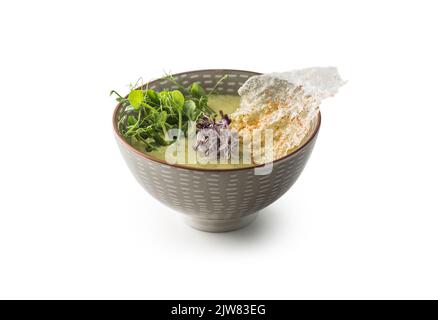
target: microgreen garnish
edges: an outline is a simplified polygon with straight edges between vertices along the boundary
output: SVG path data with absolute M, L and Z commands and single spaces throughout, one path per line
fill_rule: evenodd
M 119 119 L 117 124 L 119 132 L 128 140 L 142 142 L 145 146 L 146 151 L 150 151 L 155 150 L 160 147 L 169 145 L 172 141 L 167 141 L 167 130 L 176 128 L 181 130 L 187 135 L 189 121 L 197 122 L 200 119 L 208 118 L 213 119 L 216 115 L 215 111 L 208 106 L 208 98 L 216 89 L 221 82 L 225 80 L 227 76 L 222 77 L 216 84 L 211 91 L 207 93 L 205 89 L 197 82 L 191 83 L 187 88 L 178 83 L 173 76 L 169 75 L 163 77 L 179 89 L 175 90 L 163 90 L 159 92 L 144 86 L 137 89 L 134 86 L 126 98 L 115 91 L 111 91 L 110 95 L 115 94 L 117 100 L 122 106 L 119 115 Z
M 231 150 L 235 145 L 238 140 L 232 139 L 232 135 L 229 128 L 231 121 L 227 115 L 220 111 L 220 119 L 218 122 L 214 117 L 208 116 L 204 116 L 197 121 L 197 132 L 194 148 L 202 157 L 209 159 L 218 159 L 222 157 L 229 159 Z

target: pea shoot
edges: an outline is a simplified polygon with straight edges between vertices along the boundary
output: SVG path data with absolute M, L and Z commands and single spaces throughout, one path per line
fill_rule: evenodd
M 148 88 L 148 86 L 137 89 L 132 89 L 127 97 L 123 97 L 115 91 L 111 91 L 110 95 L 116 94 L 116 99 L 122 106 L 117 124 L 119 132 L 127 139 L 131 141 L 138 141 L 143 143 L 147 152 L 155 150 L 160 147 L 170 145 L 173 141 L 167 140 L 167 131 L 170 129 L 180 129 L 187 136 L 188 126 L 190 121 L 196 122 L 200 119 L 205 119 L 205 117 L 213 118 L 216 116 L 216 112 L 208 106 L 208 98 L 216 89 L 219 84 L 227 78 L 227 76 L 222 77 L 216 84 L 211 91 L 207 93 L 205 89 L 197 82 L 192 83 L 187 87 L 181 86 L 170 74 L 164 78 L 178 88 L 174 90 L 163 90 L 159 92 Z

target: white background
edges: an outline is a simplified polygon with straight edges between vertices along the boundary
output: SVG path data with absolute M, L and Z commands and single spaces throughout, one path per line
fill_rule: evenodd
M 438 298 L 437 116 L 438 22 L 435 1 L 188 1 L 69 1 L 3 1 L 0 5 L 1 164 L 0 169 L 0 298 L 354 298 Z M 136 183 L 119 153 L 112 133 L 111 116 L 115 103 L 109 92 L 115 88 L 126 95 L 129 83 L 142 77 L 148 80 L 168 72 L 177 72 L 207 68 L 233 68 L 267 72 L 328 65 L 336 66 L 348 84 L 322 105 L 323 123 L 314 152 L 302 176 L 289 192 L 263 212 L 253 225 L 240 231 L 224 234 L 208 234 L 191 229 L 183 223 L 181 215 L 156 202 Z

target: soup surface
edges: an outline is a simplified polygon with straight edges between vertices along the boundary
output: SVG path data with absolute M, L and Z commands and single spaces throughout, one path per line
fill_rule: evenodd
M 218 113 L 221 109 L 225 114 L 230 114 L 235 111 L 238 107 L 240 103 L 240 97 L 232 95 L 213 95 L 209 97 L 209 106 Z M 232 163 L 225 164 L 215 163 L 201 164 L 202 163 L 191 164 L 186 162 L 185 164 L 179 164 L 181 165 L 190 167 L 210 169 L 227 169 L 243 167 L 249 167 L 253 164 L 230 164 Z M 141 143 L 138 143 L 133 146 L 140 151 L 146 154 L 162 161 L 165 161 L 166 149 L 169 147 L 162 147 L 156 150 L 149 152 L 144 152 L 144 146 L 141 145 Z M 188 153 L 188 149 L 193 147 L 188 143 L 187 139 L 184 139 L 183 143 L 185 143 L 186 153 L 186 157 Z
M 209 106 L 218 113 L 221 109 L 225 114 L 230 114 L 234 112 L 238 107 L 240 103 L 240 97 L 232 95 L 213 95 L 209 97 Z M 240 156 L 240 164 L 232 163 L 211 163 L 203 164 L 199 163 L 193 164 L 188 163 L 180 164 L 179 165 L 195 168 L 212 169 L 228 169 L 250 167 L 254 166 L 254 164 L 244 164 L 242 160 L 242 156 Z M 167 147 L 160 147 L 159 149 L 149 152 L 145 152 L 144 146 L 140 143 L 131 143 L 139 151 L 159 160 L 165 161 Z M 192 148 L 192 144 L 190 146 L 186 138 L 184 141 L 186 150 L 185 154 L 187 159 L 188 148 Z

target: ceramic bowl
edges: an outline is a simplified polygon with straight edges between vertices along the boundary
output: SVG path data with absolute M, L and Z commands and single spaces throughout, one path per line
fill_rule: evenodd
M 265 175 L 255 175 L 255 167 L 220 170 L 186 168 L 182 165 L 171 165 L 167 163 L 153 158 L 133 148 L 121 135 L 116 126 L 121 106 L 116 107 L 113 117 L 113 126 L 117 142 L 124 158 L 130 170 L 137 180 L 149 194 L 170 208 L 185 214 L 186 222 L 193 227 L 200 230 L 212 232 L 220 232 L 229 231 L 241 228 L 251 223 L 257 217 L 257 212 L 271 204 L 282 196 L 295 182 L 303 170 L 315 144 L 322 118 L 319 114 L 302 145 L 293 152 L 284 157 L 273 162 L 272 173 Z M 203 70 L 181 73 L 173 75 L 175 79 L 183 85 L 187 85 L 193 82 L 198 82 L 208 90 L 226 73 L 230 77 L 216 89 L 219 94 L 237 94 L 237 90 L 248 78 L 259 73 L 245 71 L 223 70 Z M 149 88 L 157 90 L 175 87 L 166 80 L 160 79 L 149 83 Z

